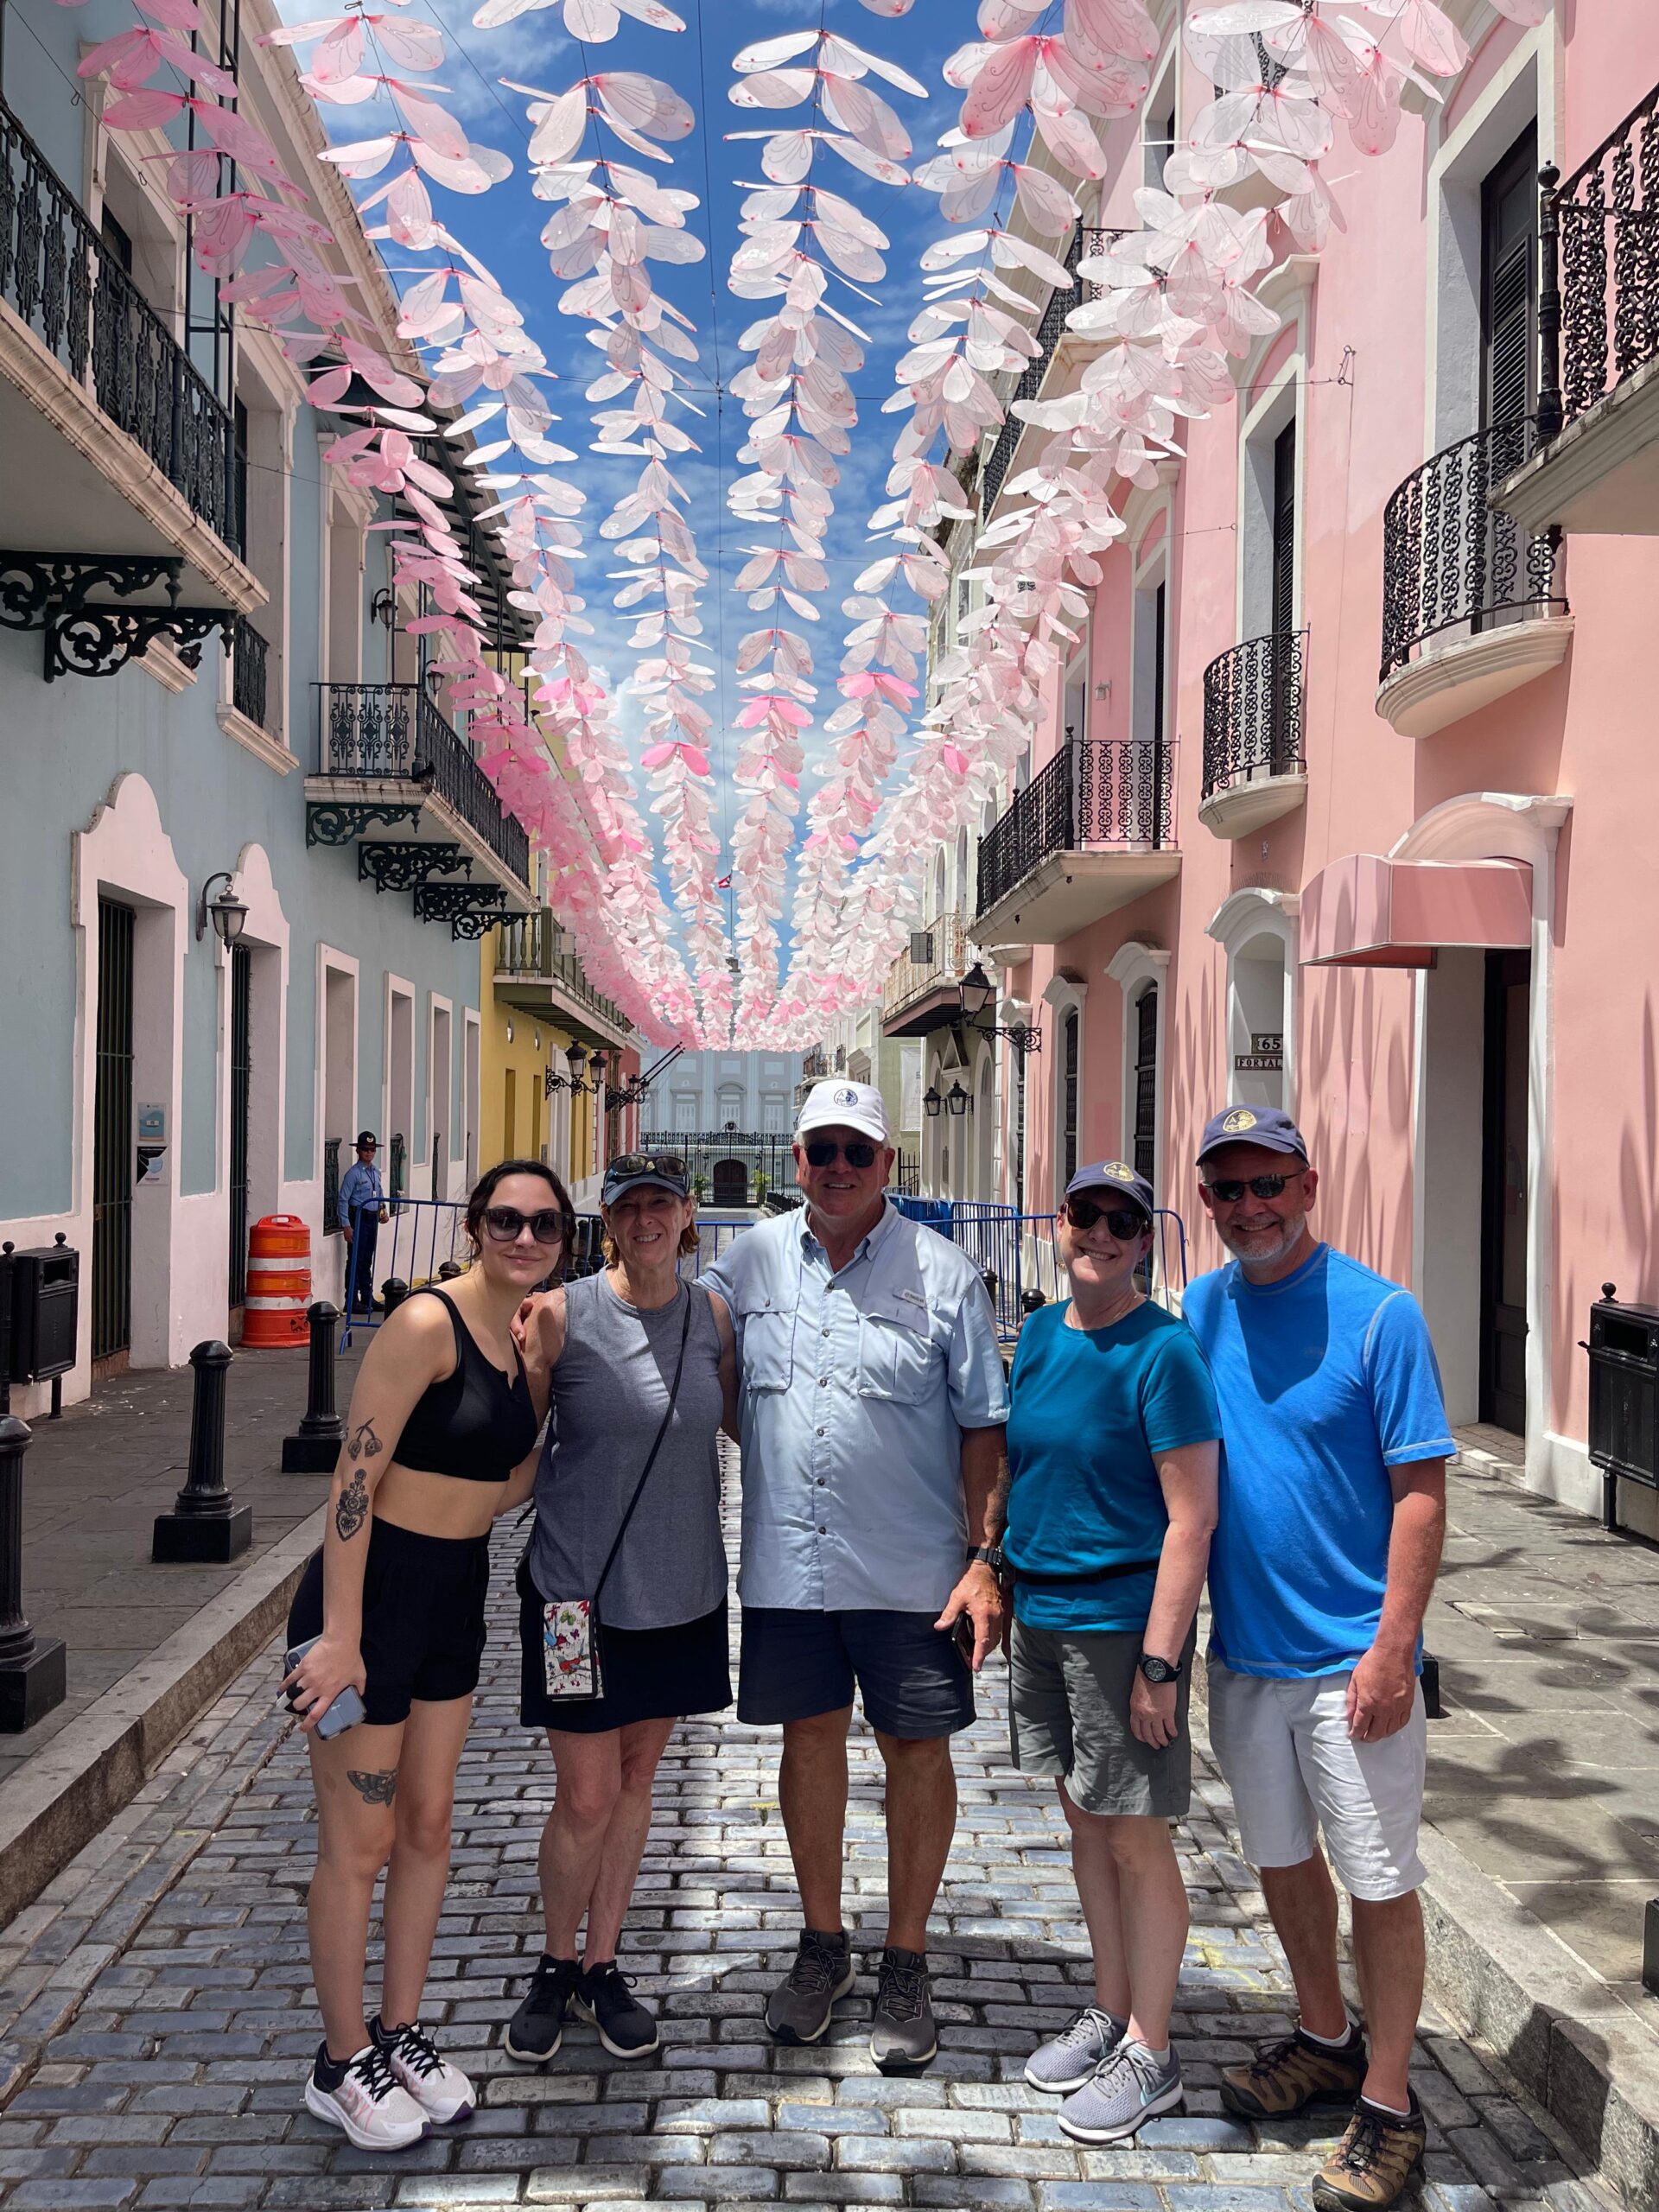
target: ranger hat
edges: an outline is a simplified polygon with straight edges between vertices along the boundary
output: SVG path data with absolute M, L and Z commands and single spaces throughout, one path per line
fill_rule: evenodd
M 1220 1110 L 1207 1122 L 1196 1160 L 1200 1166 L 1211 1154 L 1232 1143 L 1243 1143 L 1307 1160 L 1306 1144 L 1299 1128 L 1283 1109 L 1268 1107 L 1234 1106 Z

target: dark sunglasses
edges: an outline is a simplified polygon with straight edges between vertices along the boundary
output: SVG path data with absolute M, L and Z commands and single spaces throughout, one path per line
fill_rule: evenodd
M 1210 1180 L 1206 1186 L 1213 1197 L 1226 1204 L 1235 1204 L 1243 1198 L 1247 1191 L 1260 1200 L 1276 1199 L 1284 1191 L 1293 1178 L 1285 1174 L 1268 1173 L 1247 1179 L 1221 1179 Z
M 645 1154 L 633 1153 L 613 1158 L 607 1166 L 607 1179 L 614 1181 L 646 1174 L 664 1174 L 683 1179 L 687 1171 L 687 1161 L 683 1156 L 672 1153 Z
M 803 1148 L 808 1163 L 815 1168 L 825 1168 L 842 1158 L 855 1170 L 867 1170 L 874 1164 L 878 1148 L 871 1142 L 856 1140 L 844 1146 L 829 1140 L 815 1140 L 805 1143 Z
M 531 1216 L 512 1206 L 500 1205 L 486 1208 L 482 1218 L 492 1241 L 507 1244 L 517 1241 L 527 1226 L 535 1243 L 546 1246 L 562 1243 L 567 1236 L 567 1219 L 561 1212 L 551 1209 L 539 1211 Z
M 1141 1213 L 1132 1208 L 1103 1208 L 1085 1198 L 1066 1198 L 1065 1205 L 1066 1217 L 1073 1228 L 1087 1231 L 1103 1220 L 1112 1237 L 1122 1242 L 1144 1234 L 1150 1225 Z

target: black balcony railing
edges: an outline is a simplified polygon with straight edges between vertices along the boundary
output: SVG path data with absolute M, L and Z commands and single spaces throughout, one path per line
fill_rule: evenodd
M 595 989 L 588 981 L 578 954 L 559 948 L 560 925 L 550 910 L 543 910 L 502 925 L 497 935 L 496 974 L 527 980 L 547 980 L 579 1002 L 608 1027 L 626 1034 L 632 1029 L 629 1018 L 617 1004 Z
M 983 917 L 1046 857 L 1057 852 L 1097 847 L 1173 848 L 1171 751 L 1160 740 L 1076 740 L 1068 734 L 1066 742 L 978 842 L 979 916 Z
M 104 414 L 133 438 L 221 540 L 239 554 L 242 550 L 234 493 L 234 429 L 230 414 L 108 248 L 14 114 L 0 101 L 0 296 L 81 385 L 88 385 Z
M 1547 442 L 1624 378 L 1659 354 L 1659 86 L 1656 88 L 1563 184 L 1552 168 L 1542 171 L 1540 438 Z
M 1516 416 L 1448 446 L 1413 473 L 1393 493 L 1385 510 L 1383 631 L 1380 680 L 1385 681 L 1428 644 L 1456 629 L 1471 633 L 1567 608 L 1554 586 L 1560 531 L 1553 527 L 1529 538 L 1512 518 L 1491 508 L 1488 495 L 1532 458 L 1541 438 L 1535 419 Z
M 1009 401 L 1037 398 L 1064 332 L 1066 315 L 1076 306 L 1098 296 L 1100 287 L 1087 280 L 1068 290 L 1055 289 L 1052 293 L 1034 333 L 1039 350 L 1020 374 Z M 1006 417 L 985 466 L 981 485 L 980 510 L 982 518 L 989 515 L 1027 424 L 1010 412 Z M 1063 259 L 1065 267 L 1075 277 L 1081 259 L 1101 252 L 1124 234 L 1120 231 L 1085 226 L 1074 229 Z
M 444 801 L 524 882 L 529 882 L 529 840 L 522 825 L 502 809 L 499 798 L 467 747 L 420 684 L 319 683 L 319 773 L 340 778 L 415 781 Z
M 238 617 L 233 625 L 232 642 L 232 698 L 235 709 L 263 730 L 270 730 L 274 726 L 269 715 L 267 642 L 245 617 Z
M 1294 774 L 1304 770 L 1304 632 L 1281 630 L 1244 642 L 1214 659 L 1204 671 L 1203 798 L 1261 775 Z

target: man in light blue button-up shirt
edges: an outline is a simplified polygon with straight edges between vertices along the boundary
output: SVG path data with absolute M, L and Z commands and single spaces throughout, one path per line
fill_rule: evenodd
M 1002 1525 L 1007 1390 L 992 1307 L 978 1271 L 949 1239 L 901 1216 L 882 1195 L 893 1159 L 880 1092 L 839 1078 L 816 1085 L 802 1110 L 794 1150 L 805 1207 L 747 1230 L 702 1279 L 730 1303 L 738 1343 L 743 1483 L 740 1719 L 784 1725 L 780 1801 L 807 1923 L 794 1969 L 766 2007 L 771 2030 L 784 2043 L 816 2042 L 855 1971 L 840 1916 L 848 1734 L 855 1685 L 887 1766 L 890 1917 L 871 2044 L 878 2065 L 916 2066 L 937 2049 L 925 1969 L 926 1924 L 955 1829 L 956 1798 L 949 1736 L 973 1720 L 971 1677 L 1000 1637 L 1001 1605 L 991 1553 Z M 971 1663 L 952 1631 L 971 1630 Z

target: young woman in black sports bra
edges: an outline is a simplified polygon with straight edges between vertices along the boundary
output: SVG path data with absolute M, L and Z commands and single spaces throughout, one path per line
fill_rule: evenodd
M 319 1808 L 319 1851 L 309 1896 L 310 1959 L 326 2033 L 304 2092 L 307 2107 L 365 2149 L 395 2149 L 474 2110 L 473 2085 L 442 2058 L 419 2024 L 422 1994 L 448 1872 L 454 1784 L 485 1645 L 490 1529 L 509 1476 L 533 1449 L 547 1408 L 545 1379 L 530 1380 L 509 1330 L 524 1294 L 562 1273 L 575 1223 L 569 1198 L 558 1177 L 542 1163 L 514 1160 L 492 1169 L 472 1192 L 465 1219 L 474 1262 L 464 1276 L 411 1295 L 374 1335 L 355 1382 L 321 1549 L 309 1563 L 289 1618 L 288 1649 L 318 1639 L 283 1685 L 307 1733 Z M 363 1984 L 372 1886 L 384 1867 L 385 1970 L 380 2012 L 368 2020 Z M 347 1686 L 363 1696 L 365 1719 L 326 1740 L 315 1726 Z

